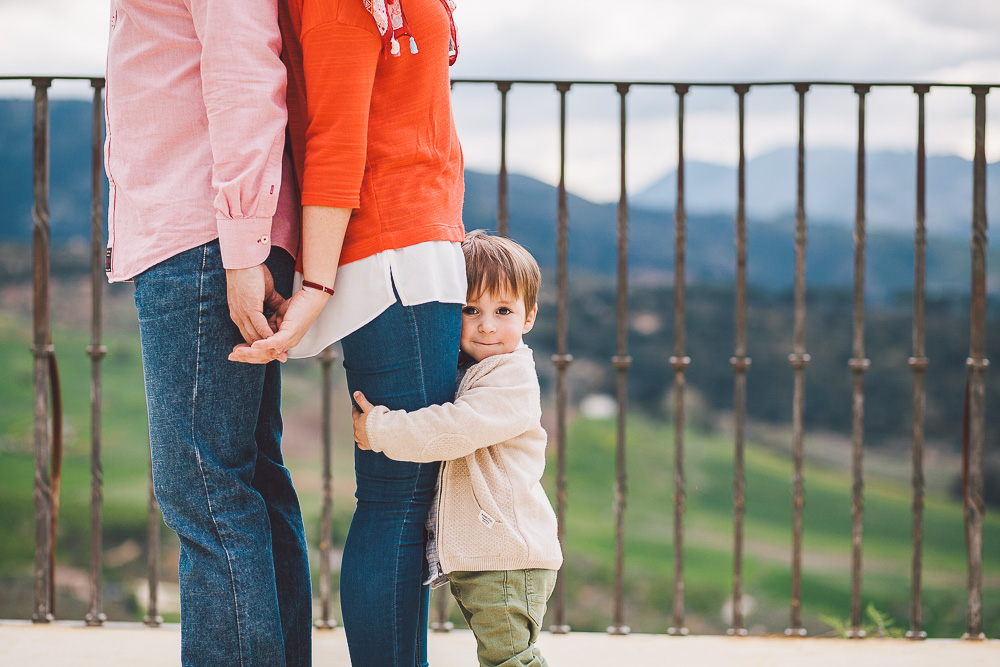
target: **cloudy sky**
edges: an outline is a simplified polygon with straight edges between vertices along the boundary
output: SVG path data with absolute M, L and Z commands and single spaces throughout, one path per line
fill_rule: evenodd
M 507 78 L 650 81 L 931 81 L 961 83 L 999 83 L 1000 75 L 1000 3 L 996 0 L 633 0 L 617 2 L 590 0 L 460 0 L 456 14 L 464 50 L 452 73 L 455 78 Z M 101 75 L 104 69 L 109 0 L 0 0 L 0 76 L 28 74 Z M 616 196 L 618 98 L 612 87 L 576 86 L 568 96 L 569 187 L 599 200 Z M 509 167 L 553 182 L 557 173 L 558 98 L 550 86 L 516 86 L 509 95 Z M 638 188 L 656 179 L 676 161 L 676 98 L 671 88 L 636 88 L 629 93 L 629 183 Z M 732 164 L 736 155 L 736 96 L 727 89 L 694 89 L 686 101 L 685 153 L 690 158 Z M 456 114 L 470 167 L 495 171 L 498 161 L 499 96 L 492 87 L 472 84 L 455 87 Z M 795 141 L 797 100 L 791 89 L 756 89 L 747 98 L 747 147 L 751 156 Z M 972 97 L 967 91 L 940 89 L 928 96 L 928 143 L 932 152 L 972 156 Z M 869 96 L 866 135 L 870 147 L 912 150 L 916 134 L 915 96 L 907 89 L 877 90 Z M 815 88 L 807 98 L 809 145 L 853 145 L 857 135 L 857 102 L 849 88 Z M 989 97 L 991 131 L 987 132 L 989 159 L 1000 160 L 1000 88 Z M 0 84 L 0 95 L 27 95 L 25 84 Z M 82 90 L 66 84 L 53 88 L 53 95 L 80 95 Z

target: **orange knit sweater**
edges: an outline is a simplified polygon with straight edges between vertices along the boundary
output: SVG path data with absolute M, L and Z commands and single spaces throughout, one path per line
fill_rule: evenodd
M 282 0 L 280 18 L 284 47 L 282 56 L 288 70 L 288 125 L 302 204 L 354 209 L 341 253 L 341 265 L 381 252 L 427 241 L 461 241 L 464 236 L 461 214 L 464 193 L 462 153 L 452 117 L 448 68 L 449 20 L 440 0 L 408 0 L 405 6 L 407 21 L 420 50 L 412 55 L 404 38 L 400 57 L 384 53 L 376 24 L 361 0 Z

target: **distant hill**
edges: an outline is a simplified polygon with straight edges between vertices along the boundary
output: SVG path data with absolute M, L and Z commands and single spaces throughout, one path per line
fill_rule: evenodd
M 869 229 L 913 233 L 916 203 L 916 155 L 912 153 L 869 151 L 866 157 L 866 219 Z M 855 213 L 857 162 L 856 152 L 847 149 L 817 148 L 807 149 L 805 162 L 806 180 L 805 202 L 807 219 L 852 225 Z M 933 156 L 927 158 L 927 187 L 926 218 L 928 233 L 968 238 L 972 211 L 972 163 L 956 156 Z M 746 184 L 747 216 L 752 219 L 767 220 L 795 215 L 797 189 L 797 149 L 782 147 L 747 161 Z M 735 167 L 690 161 L 685 166 L 685 204 L 689 214 L 734 214 L 736 207 L 737 171 Z M 635 205 L 658 210 L 673 210 L 676 199 L 676 171 L 672 171 L 631 198 Z M 1000 162 L 987 165 L 988 211 L 988 219 L 1000 221 Z
M 569 260 L 570 270 L 614 276 L 617 258 L 616 237 L 617 204 L 597 204 L 578 197 L 569 196 Z M 556 189 L 525 176 L 512 175 L 510 179 L 510 234 L 533 251 L 543 268 L 555 266 Z M 734 221 L 731 215 L 717 214 L 690 214 L 687 226 L 687 283 L 732 285 L 735 273 Z M 674 231 L 673 212 L 632 206 L 629 218 L 629 255 L 631 280 L 672 283 L 673 279 Z M 748 226 L 748 280 L 756 287 L 774 291 L 790 291 L 794 283 L 794 221 L 791 215 L 763 222 L 751 220 Z M 913 232 L 874 231 L 868 235 L 866 258 L 867 297 L 874 301 L 884 301 L 913 289 Z M 851 286 L 853 278 L 853 229 L 848 225 L 812 221 L 808 231 L 806 271 L 809 287 L 840 288 Z M 970 254 L 968 238 L 936 236 L 927 244 L 927 286 L 931 293 L 959 293 L 968 291 Z M 494 228 L 497 188 L 496 176 L 466 171 L 466 226 Z M 1000 259 L 1000 252 L 993 247 L 987 264 L 995 266 Z
M 912 157 L 891 153 L 871 153 L 869 163 L 868 296 L 877 301 L 911 289 L 912 273 Z M 752 160 L 748 169 L 749 237 L 749 279 L 756 288 L 790 291 L 794 276 L 794 151 L 782 149 Z M 845 287 L 852 281 L 853 158 L 850 151 L 823 150 L 809 152 L 807 167 L 809 227 L 807 273 L 810 287 Z M 687 282 L 730 285 L 734 276 L 734 169 L 694 162 L 687 165 L 688 233 Z M 51 105 L 51 174 L 50 205 L 53 243 L 89 239 L 91 111 L 90 102 L 54 100 Z M 934 238 L 928 248 L 928 281 L 932 292 L 966 292 L 969 281 L 968 231 L 971 207 L 971 165 L 958 158 L 929 159 L 929 230 Z M 31 101 L 0 99 L 0 243 L 27 243 L 31 237 Z M 630 198 L 629 253 L 632 279 L 670 283 L 673 279 L 673 174 Z M 615 274 L 617 204 L 598 204 L 570 194 L 570 269 L 609 277 Z M 510 233 L 529 247 L 548 271 L 555 266 L 556 188 L 528 177 L 510 176 Z M 496 228 L 497 175 L 466 171 L 466 228 Z M 1000 192 L 997 165 L 991 165 L 990 192 Z M 989 258 L 994 267 L 999 256 Z M 994 210 L 1000 197 L 993 196 Z
M 50 105 L 50 213 L 53 242 L 58 243 L 74 237 L 89 237 L 91 166 L 90 159 L 92 110 L 90 102 L 61 100 L 53 100 Z M 32 165 L 32 102 L 28 100 L 0 100 L 0 241 L 19 241 L 31 238 L 33 190 Z

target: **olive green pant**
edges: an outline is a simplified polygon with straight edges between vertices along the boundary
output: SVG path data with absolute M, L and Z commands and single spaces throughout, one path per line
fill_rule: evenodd
M 557 574 L 556 570 L 539 569 L 473 572 L 448 572 L 451 590 L 476 639 L 480 667 L 547 667 L 547 663 L 535 645 L 549 598 L 555 585 Z

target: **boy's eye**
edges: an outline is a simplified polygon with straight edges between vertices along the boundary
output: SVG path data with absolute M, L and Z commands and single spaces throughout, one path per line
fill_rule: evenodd
M 478 310 L 474 307 L 470 306 L 466 306 L 462 308 L 462 313 L 465 315 L 474 315 L 478 313 Z
M 512 310 L 506 307 L 502 307 L 497 310 L 498 315 L 507 315 L 512 314 Z

